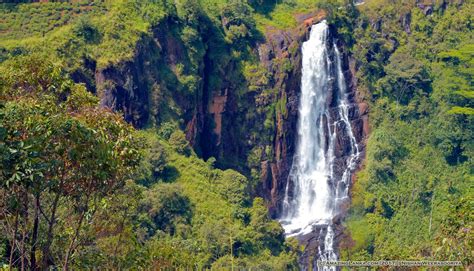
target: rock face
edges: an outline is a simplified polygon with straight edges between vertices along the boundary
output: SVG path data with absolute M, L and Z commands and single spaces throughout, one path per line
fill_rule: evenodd
M 259 47 L 259 53 L 260 61 L 269 72 L 274 80 L 272 87 L 278 90 L 277 99 L 286 99 L 286 112 L 276 112 L 276 118 L 275 133 L 273 139 L 273 156 L 261 162 L 261 185 L 258 193 L 267 200 L 272 217 L 277 217 L 281 209 L 281 205 L 296 145 L 297 121 L 301 79 L 301 43 L 306 40 L 311 26 L 324 18 L 325 13 L 317 13 L 308 18 L 303 17 L 301 25 L 295 30 L 285 31 L 269 29 L 266 35 L 266 42 Z M 355 75 L 355 62 L 344 50 L 343 44 L 339 44 L 343 58 L 342 63 L 347 87 L 348 85 L 350 105 L 349 116 L 355 136 L 363 152 L 364 141 L 369 131 L 368 120 L 368 107 L 357 90 L 357 81 Z M 339 159 L 343 160 L 347 154 L 348 139 L 341 137 L 337 139 L 336 155 Z M 287 73 L 278 63 L 285 63 L 285 60 L 293 66 Z
M 220 166 L 227 167 L 238 164 L 239 159 L 244 160 L 245 154 L 241 149 L 242 141 L 238 135 L 239 127 L 236 127 L 238 105 L 236 98 L 237 90 L 243 79 L 237 70 L 235 61 L 230 58 L 217 60 L 212 57 L 214 50 L 230 50 L 224 46 L 219 48 L 209 45 L 206 36 L 201 37 L 200 43 L 192 45 L 203 48 L 201 53 L 191 54 L 189 48 L 180 36 L 183 26 L 171 20 L 166 21 L 155 27 L 152 37 L 143 37 L 137 45 L 136 53 L 132 60 L 100 69 L 95 70 L 95 83 L 102 105 L 123 113 L 125 120 L 140 128 L 157 126 L 164 122 L 177 122 L 186 133 L 186 137 L 198 154 L 205 159 L 212 157 L 216 158 Z M 189 71 L 191 65 L 193 70 Z
M 273 79 L 271 83 L 271 88 L 277 90 L 274 100 L 284 99 L 286 114 L 282 112 L 276 112 L 276 123 L 272 143 L 273 155 L 264 160 L 261 164 L 261 176 L 262 182 L 258 193 L 265 198 L 269 204 L 269 209 L 272 216 L 277 217 L 282 200 L 287 177 L 292 163 L 292 156 L 294 152 L 297 129 L 297 123 L 299 92 L 301 82 L 301 53 L 300 46 L 306 37 L 308 30 L 308 26 L 302 26 L 296 31 L 285 31 L 270 29 L 266 34 L 266 43 L 260 45 L 259 50 L 259 56 L 261 64 L 266 68 Z M 291 64 L 291 69 L 285 70 L 283 66 L 285 62 Z
M 311 26 L 323 18 L 325 14 L 317 14 L 309 18 L 303 18 L 302 23 L 298 29 L 286 32 L 269 29 L 266 35 L 266 42 L 260 46 L 259 51 L 260 61 L 275 80 L 272 86 L 278 90 L 277 99 L 286 99 L 286 112 L 276 112 L 276 118 L 275 133 L 273 139 L 273 155 L 261 163 L 261 186 L 259 192 L 268 201 L 270 213 L 274 217 L 278 218 L 286 188 L 296 146 L 298 109 L 300 95 L 301 69 L 301 43 L 306 40 Z M 369 132 L 368 117 L 368 105 L 364 102 L 361 94 L 357 89 L 357 84 L 355 62 L 344 49 L 344 44 L 338 40 L 336 29 L 331 29 L 331 35 L 336 41 L 342 56 L 342 66 L 348 92 L 349 110 L 349 118 L 354 136 L 359 147 L 360 154 L 359 159 L 363 159 L 365 151 L 365 141 Z M 327 228 L 316 226 L 311 233 L 303 236 L 298 236 L 299 241 L 306 248 L 300 258 L 300 264 L 307 267 L 314 264 L 319 255 L 318 249 L 323 245 Z M 336 176 L 341 176 L 346 167 L 347 158 L 350 154 L 350 138 L 341 130 L 337 134 L 335 154 L 336 158 L 335 165 Z M 334 219 L 335 247 L 337 247 L 342 237 L 343 228 L 341 222 L 349 205 L 349 201 L 343 204 L 341 214 Z M 336 114 L 336 97 L 328 95 L 328 102 L 330 114 Z M 287 73 L 278 63 L 292 63 L 292 67 Z M 337 126 L 338 129 L 344 129 L 344 126 Z
M 178 64 L 189 61 L 183 43 L 171 33 L 176 26 L 171 23 L 166 22 L 154 31 L 152 37 L 145 37 L 137 44 L 135 56 L 132 60 L 104 68 L 95 70 L 95 81 L 97 88 L 97 94 L 101 99 L 101 105 L 123 113 L 125 120 L 131 123 L 138 128 L 143 128 L 147 126 L 153 126 L 157 123 L 171 119 L 171 116 L 194 110 L 197 102 L 194 96 L 187 93 L 184 87 L 180 85 L 177 70 Z M 188 114 L 183 116 L 187 123 L 193 118 Z

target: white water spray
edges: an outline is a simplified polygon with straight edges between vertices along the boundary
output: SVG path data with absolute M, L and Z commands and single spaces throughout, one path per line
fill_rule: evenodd
M 329 30 L 326 20 L 312 26 L 309 39 L 302 44 L 302 74 L 298 129 L 297 147 L 287 185 L 283 205 L 282 216 L 280 220 L 288 236 L 297 236 L 307 234 L 313 231 L 316 227 L 321 229 L 320 235 L 324 237 L 321 241 L 325 245 L 319 247 L 319 260 L 336 260 L 337 256 L 333 246 L 334 236 L 333 224 L 332 220 L 337 213 L 341 202 L 347 198 L 351 174 L 356 167 L 359 150 L 349 122 L 349 105 L 346 90 L 346 85 L 341 65 L 341 56 L 335 44 L 329 44 L 328 39 Z M 337 158 L 335 154 L 337 140 L 342 137 L 349 138 L 347 146 L 342 147 L 346 150 L 342 171 L 340 165 L 337 170 L 335 163 Z M 330 107 L 334 97 L 337 102 Z

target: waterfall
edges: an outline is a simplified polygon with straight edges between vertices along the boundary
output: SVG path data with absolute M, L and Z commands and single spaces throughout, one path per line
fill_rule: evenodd
M 302 46 L 302 72 L 297 141 L 296 151 L 286 187 L 282 213 L 280 221 L 284 228 L 287 236 L 301 236 L 319 230 L 319 235 L 321 239 L 318 254 L 318 258 L 322 260 L 337 260 L 337 255 L 333 246 L 334 236 L 333 218 L 337 213 L 342 202 L 347 199 L 351 174 L 356 167 L 359 151 L 356 140 L 352 132 L 349 116 L 349 105 L 346 85 L 342 69 L 341 57 L 337 47 L 329 38 L 329 31 L 326 20 L 312 26 L 309 39 Z M 344 154 L 338 156 L 336 152 L 337 144 L 341 145 L 341 138 L 346 139 L 342 141 Z

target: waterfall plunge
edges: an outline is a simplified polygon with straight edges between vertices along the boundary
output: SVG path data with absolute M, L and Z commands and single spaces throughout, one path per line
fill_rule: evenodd
M 319 247 L 319 260 L 333 260 L 337 259 L 333 246 L 334 234 L 332 224 L 332 219 L 337 213 L 339 203 L 347 198 L 351 173 L 355 169 L 359 152 L 356 140 L 353 135 L 348 115 L 348 109 L 349 105 L 346 92 L 346 85 L 342 70 L 340 55 L 336 45 L 328 43 L 328 26 L 325 20 L 312 26 L 309 39 L 302 44 L 302 74 L 298 129 L 297 147 L 287 185 L 284 199 L 282 216 L 280 220 L 288 236 L 297 236 L 311 233 L 317 225 L 321 230 L 323 246 Z M 345 152 L 342 170 L 335 170 L 335 162 L 337 158 L 335 154 L 337 136 L 344 136 L 348 146 L 344 146 Z M 331 108 L 330 103 L 336 97 L 337 103 Z

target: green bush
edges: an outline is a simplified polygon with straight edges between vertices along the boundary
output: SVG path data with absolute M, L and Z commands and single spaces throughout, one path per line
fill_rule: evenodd
M 157 230 L 165 232 L 171 235 L 185 235 L 186 232 L 182 232 L 180 231 L 188 225 L 190 225 L 193 214 L 193 208 L 189 198 L 181 194 L 182 189 L 179 184 L 159 184 L 146 191 L 140 205 L 140 210 L 146 213 L 151 223 L 148 227 L 148 230 L 152 236 Z
M 189 143 L 186 138 L 185 134 L 180 130 L 176 130 L 170 135 L 169 142 L 174 149 L 175 150 L 179 153 L 185 155 L 189 155 L 191 151 L 190 148 Z
M 172 133 L 178 129 L 179 129 L 177 125 L 178 124 L 176 124 L 172 122 L 164 122 L 166 123 L 162 123 L 159 128 L 158 133 L 163 139 L 168 140 L 170 139 Z
M 81 17 L 78 22 L 74 25 L 74 27 L 73 31 L 76 36 L 83 38 L 86 42 L 87 43 L 92 43 L 96 44 L 100 42 L 101 38 L 101 34 L 95 25 L 93 25 L 90 21 L 83 17 Z

